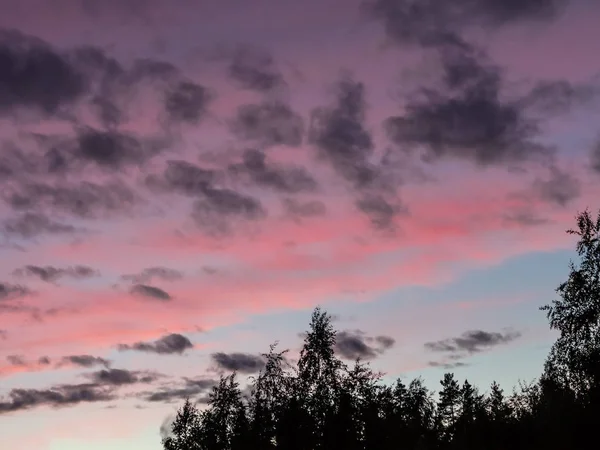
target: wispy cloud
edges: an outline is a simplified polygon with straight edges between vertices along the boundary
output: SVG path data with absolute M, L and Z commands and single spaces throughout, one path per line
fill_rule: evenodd
M 153 342 L 137 342 L 133 344 L 119 344 L 118 349 L 122 351 L 131 350 L 160 354 L 183 354 L 185 351 L 194 347 L 191 341 L 187 337 L 180 334 L 173 333 L 164 336 Z
M 252 354 L 235 352 L 233 353 L 228 353 L 218 352 L 212 354 L 211 357 L 217 368 L 227 371 L 233 371 L 250 374 L 259 372 L 265 365 L 265 361 L 261 355 L 256 355 Z
M 395 339 L 389 336 L 382 335 L 373 337 L 367 335 L 362 330 L 339 331 L 336 336 L 336 344 L 335 349 L 344 358 L 353 360 L 359 358 L 365 360 L 373 359 L 382 354 L 389 349 L 395 344 Z

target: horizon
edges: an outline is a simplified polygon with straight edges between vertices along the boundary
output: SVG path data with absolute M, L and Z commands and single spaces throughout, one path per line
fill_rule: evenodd
M 161 448 L 161 428 L 188 396 L 203 400 L 218 377 L 235 369 L 243 381 L 258 373 L 271 343 L 297 357 L 313 309 L 318 305 L 332 315 L 338 334 L 337 354 L 348 362 L 359 356 L 385 374 L 384 381 L 420 378 L 435 392 L 445 371 L 486 391 L 494 380 L 508 393 L 519 382 L 538 378 L 555 337 L 541 308 L 557 297 L 556 288 L 567 279 L 577 240 L 565 231 L 576 226 L 575 216 L 588 208 L 594 216 L 600 208 L 600 63 L 594 43 L 600 41 L 600 3 L 589 0 L 526 1 L 502 6 L 449 0 L 457 9 L 402 9 L 407 0 L 281 0 L 161 1 L 0 0 L 0 434 L 7 449 Z

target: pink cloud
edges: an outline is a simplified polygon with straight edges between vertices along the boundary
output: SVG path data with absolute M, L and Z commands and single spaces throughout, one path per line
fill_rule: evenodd
M 64 311 L 11 337 L 11 345 L 27 353 L 55 348 L 109 348 L 119 342 L 154 339 L 165 333 L 199 326 L 206 328 L 242 320 L 244 314 L 262 312 L 275 308 L 306 308 L 339 297 L 367 300 L 382 292 L 408 285 L 434 285 L 451 281 L 472 268 L 497 264 L 510 257 L 534 251 L 548 251 L 570 246 L 573 240 L 563 232 L 572 225 L 573 211 L 565 212 L 540 204 L 535 206 L 554 222 L 533 227 L 521 226 L 507 228 L 506 211 L 523 206 L 531 206 L 532 202 L 506 195 L 514 190 L 513 177 L 484 174 L 470 179 L 451 177 L 452 191 L 443 183 L 420 191 L 415 188 L 411 193 L 411 215 L 400 219 L 400 234 L 394 238 L 363 238 L 369 231 L 367 222 L 351 210 L 329 217 L 299 224 L 292 221 L 267 221 L 255 236 L 237 235 L 226 241 L 218 242 L 198 232 L 183 236 L 169 231 L 169 222 L 143 229 L 126 228 L 136 234 L 136 244 L 129 243 L 123 231 L 119 242 L 102 235 L 93 236 L 74 247 L 48 246 L 40 249 L 39 255 L 49 261 L 57 259 L 64 263 L 92 263 L 102 272 L 115 276 L 140 270 L 150 262 L 175 260 L 178 268 L 185 267 L 188 277 L 174 284 L 158 283 L 175 299 L 167 304 L 141 300 L 128 294 L 126 283 L 114 291 L 60 287 L 51 294 L 41 294 L 33 303 L 47 308 L 72 307 L 73 311 Z M 202 266 L 216 262 L 220 273 L 199 275 Z M 123 250 L 122 256 L 114 259 L 114 244 Z M 0 328 L 10 328 L 11 323 L 0 320 Z M 294 246 L 285 246 L 287 241 L 294 241 Z M 592 197 L 581 199 L 581 204 Z

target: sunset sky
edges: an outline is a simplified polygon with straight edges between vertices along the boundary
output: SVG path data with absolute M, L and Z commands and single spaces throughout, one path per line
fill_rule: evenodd
M 390 379 L 422 377 L 433 390 L 446 370 L 485 389 L 496 379 L 509 393 L 519 381 L 537 377 L 554 337 L 539 306 L 551 302 L 573 259 L 574 239 L 565 233 L 580 210 L 600 208 L 600 2 L 593 0 L 421 0 L 332 0 L 0 0 L 0 448 L 9 450 L 160 449 L 161 430 L 186 396 L 203 400 L 219 375 L 237 369 L 242 381 L 262 368 L 259 354 L 275 341 L 297 355 L 314 306 L 320 305 L 333 315 L 339 334 L 337 353 L 349 361 L 361 355 Z

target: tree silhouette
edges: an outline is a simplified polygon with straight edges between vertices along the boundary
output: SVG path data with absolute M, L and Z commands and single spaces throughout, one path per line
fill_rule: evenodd
M 253 448 L 262 449 L 276 448 L 277 436 L 277 425 L 285 409 L 286 397 L 289 391 L 288 387 L 289 381 L 286 372 L 285 351 L 275 352 L 276 344 L 270 347 L 269 353 L 263 355 L 266 361 L 265 367 L 254 380 L 249 401 L 250 427 L 249 443 Z
M 229 450 L 238 449 L 244 447 L 236 447 L 240 442 L 240 435 L 242 438 L 241 443 L 247 436 L 248 429 L 245 406 L 242 401 L 240 389 L 235 372 L 226 378 L 222 376 L 218 385 L 214 387 L 212 392 L 209 397 L 208 408 L 202 417 L 203 426 L 202 432 L 202 436 L 204 440 L 204 448 L 208 450 Z
M 307 431 L 311 443 L 309 448 L 324 449 L 326 426 L 326 420 L 335 414 L 335 401 L 338 397 L 341 386 L 341 372 L 344 368 L 344 364 L 335 354 L 336 332 L 333 327 L 330 315 L 320 309 L 316 308 L 312 315 L 310 326 L 306 334 L 298 363 L 298 379 L 297 386 L 299 396 L 298 400 L 303 403 L 313 423 Z
M 560 336 L 553 345 L 547 363 L 546 372 L 560 383 L 574 390 L 580 396 L 580 400 L 597 398 L 600 382 L 600 211 L 595 221 L 587 210 L 577 216 L 578 229 L 569 229 L 567 233 L 580 236 L 576 248 L 581 260 L 578 266 L 571 262 L 569 278 L 557 288 L 560 298 L 553 301 L 551 305 L 545 305 L 541 309 L 547 312 L 550 327 L 559 331 Z
M 439 400 L 437 406 L 437 413 L 436 422 L 437 432 L 443 444 L 448 445 L 452 440 L 455 433 L 456 424 L 460 411 L 460 388 L 452 373 L 446 373 L 440 383 L 442 387 L 439 393 Z
M 501 387 L 494 381 L 490 388 L 490 392 L 485 405 L 487 409 L 486 423 L 480 428 L 483 434 L 490 450 L 509 448 L 512 420 L 513 420 L 513 409 L 507 399 Z
M 203 448 L 202 443 L 200 414 L 188 398 L 182 407 L 180 408 L 172 425 L 172 435 L 163 439 L 163 446 L 165 450 L 199 450 Z

